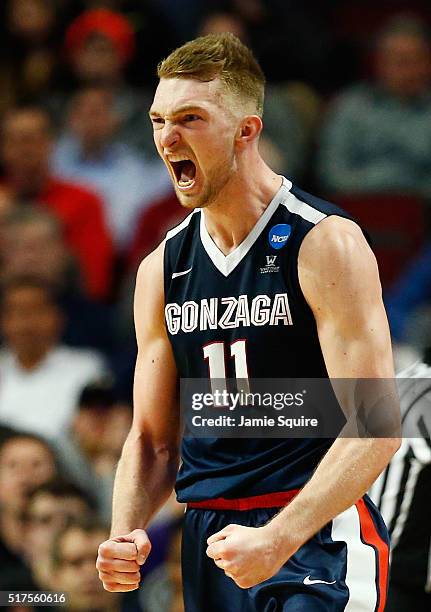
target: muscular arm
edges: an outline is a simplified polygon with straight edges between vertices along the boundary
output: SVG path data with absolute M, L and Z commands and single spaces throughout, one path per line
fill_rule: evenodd
M 135 321 L 138 349 L 134 386 L 134 415 L 131 429 L 124 445 L 115 480 L 113 501 L 112 536 L 127 533 L 135 529 L 145 528 L 151 518 L 169 496 L 172 491 L 178 464 L 179 430 L 179 414 L 177 402 L 177 374 L 171 347 L 166 334 L 164 322 L 163 259 L 163 244 L 143 261 L 138 272 L 135 296 Z
M 336 217 L 330 217 L 314 228 L 303 242 L 298 261 L 300 282 L 304 295 L 315 315 L 319 339 L 330 379 L 392 379 L 394 375 L 390 339 L 375 259 L 359 228 L 350 221 Z M 399 447 L 399 438 L 354 438 L 340 437 L 332 445 L 309 481 L 293 501 L 268 525 L 285 538 L 288 550 L 295 551 L 330 520 L 355 503 L 368 489 Z M 353 385 L 337 385 L 336 380 L 334 388 L 341 406 L 350 414 L 356 410 L 352 396 Z M 393 412 L 393 422 L 397 422 L 398 409 L 395 395 L 391 397 L 389 384 L 389 395 L 382 398 Z M 388 387 L 382 380 L 382 386 L 386 391 Z

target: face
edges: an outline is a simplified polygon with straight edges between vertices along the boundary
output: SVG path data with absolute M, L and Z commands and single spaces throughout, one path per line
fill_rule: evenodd
M 42 112 L 27 110 L 12 113 L 6 117 L 3 127 L 2 140 L 2 160 L 8 173 L 24 179 L 28 183 L 34 175 L 35 179 L 47 170 L 51 146 L 51 138 L 48 119 Z
M 109 610 L 118 599 L 116 594 L 105 591 L 99 579 L 95 565 L 99 544 L 110 536 L 104 530 L 87 533 L 76 527 L 72 527 L 63 534 L 59 543 L 59 564 L 55 574 L 56 589 L 68 592 L 70 610 L 81 610 L 87 612 L 91 610 Z
M 78 519 L 85 516 L 89 512 L 89 508 L 84 500 L 78 497 L 68 496 L 61 497 L 55 496 L 48 492 L 40 492 L 32 496 L 31 500 L 26 512 L 27 525 L 28 529 L 26 537 L 28 544 L 29 559 L 37 563 L 40 557 L 48 554 L 56 534 L 66 523 L 70 519 Z
M 95 89 L 83 92 L 76 97 L 70 117 L 70 125 L 71 129 L 84 146 L 98 145 L 109 141 L 113 136 L 118 123 L 118 119 L 113 106 L 113 97 L 109 92 Z
M 122 65 L 119 55 L 111 41 L 107 37 L 98 34 L 94 34 L 85 41 L 81 48 L 77 50 L 72 60 L 74 70 L 80 80 L 86 83 L 98 83 L 109 82 L 116 79 L 121 71 Z
M 206 83 L 190 79 L 181 79 L 174 78 L 160 80 L 150 112 L 154 133 L 154 138 L 157 149 L 168 169 L 178 198 L 181 204 L 187 208 L 206 207 L 215 201 L 232 178 L 236 170 L 235 151 L 235 137 L 240 121 L 229 108 L 229 98 L 218 79 Z
M 45 38 L 48 34 L 52 26 L 55 19 L 53 7 L 53 4 L 45 0 L 10 0 L 9 5 L 9 19 L 10 29 L 15 33 L 25 39 L 38 41 Z
M 66 259 L 66 250 L 60 236 L 58 236 L 50 225 L 41 221 L 18 223 L 6 227 L 6 231 L 2 232 L 1 249 L 2 261 L 5 274 L 10 276 L 24 274 L 34 275 L 48 280 L 57 281 L 62 280 Z
M 51 303 L 43 288 L 23 286 L 9 289 L 4 296 L 0 321 L 2 334 L 9 348 L 18 355 L 24 357 L 43 354 L 56 344 L 60 333 L 61 321 L 57 307 Z
M 397 95 L 404 97 L 412 97 L 423 93 L 429 86 L 431 78 L 431 69 L 430 50 L 428 44 L 419 37 L 405 34 L 397 34 L 389 37 L 382 42 L 377 57 L 377 70 L 378 78 L 387 89 Z
M 17 438 L 6 442 L 0 452 L 0 504 L 15 511 L 22 510 L 30 490 L 50 480 L 55 474 L 56 469 L 52 454 L 46 446 L 34 440 L 23 438 Z

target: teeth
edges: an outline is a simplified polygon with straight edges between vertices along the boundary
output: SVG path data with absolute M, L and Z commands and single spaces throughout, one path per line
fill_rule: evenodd
M 167 159 L 171 162 L 177 162 L 186 161 L 190 161 L 190 158 L 183 157 L 179 156 L 171 156 Z

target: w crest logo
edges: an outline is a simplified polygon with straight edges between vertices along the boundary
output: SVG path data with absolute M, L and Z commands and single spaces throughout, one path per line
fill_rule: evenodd
M 274 266 L 276 261 L 277 255 L 273 255 L 269 256 L 268 255 L 266 256 L 267 266 Z

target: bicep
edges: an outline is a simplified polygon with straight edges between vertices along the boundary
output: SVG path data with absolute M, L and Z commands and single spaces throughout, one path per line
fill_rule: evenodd
M 317 233 L 305 247 L 299 268 L 300 280 L 304 294 L 315 316 L 321 348 L 330 377 L 339 378 L 358 378 L 393 377 L 393 367 L 390 337 L 386 314 L 383 304 L 377 265 L 373 254 L 359 228 L 350 221 L 341 220 L 333 222 L 335 236 L 330 235 L 328 219 L 323 222 L 328 226 L 321 232 L 321 241 Z M 318 248 L 319 257 L 315 256 Z

